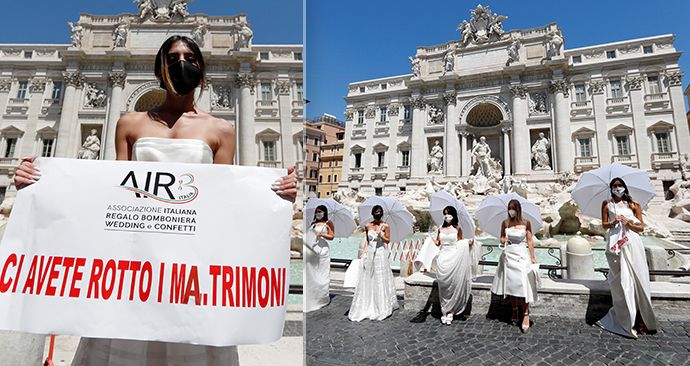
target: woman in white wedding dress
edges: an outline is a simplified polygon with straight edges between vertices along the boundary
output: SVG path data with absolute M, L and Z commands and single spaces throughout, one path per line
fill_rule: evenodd
M 205 65 L 201 51 L 192 39 L 182 36 L 172 36 L 162 44 L 155 61 L 155 74 L 167 92 L 164 104 L 150 111 L 128 113 L 119 119 L 116 129 L 115 144 L 117 160 L 133 160 L 214 164 L 233 164 L 236 144 L 235 129 L 229 122 L 212 116 L 196 107 L 193 90 L 205 84 Z M 237 347 L 216 347 L 174 343 L 113 339 L 100 339 L 82 338 L 72 364 L 80 366 L 139 366 L 188 365 L 192 366 L 239 365 Z M 24 158 L 17 170 L 14 184 L 20 189 L 40 179 L 40 173 L 32 164 L 33 158 Z M 297 180 L 292 167 L 288 175 L 276 182 L 272 188 L 282 197 L 294 202 L 297 190 Z
M 500 241 L 504 248 L 501 254 L 490 292 L 500 296 L 510 296 L 512 308 L 511 321 L 514 325 L 518 323 L 518 303 L 520 298 L 524 300 L 521 332 L 526 332 L 530 329 L 529 310 L 529 304 L 537 300 L 537 288 L 536 279 L 531 273 L 531 264 L 536 264 L 533 244 L 531 224 L 528 220 L 523 219 L 521 205 L 518 200 L 511 200 L 508 204 L 507 219 L 502 223 Z
M 633 200 L 624 181 L 619 178 L 614 178 L 610 183 L 611 199 L 602 203 L 602 226 L 607 229 L 607 247 L 606 256 L 610 269 L 607 279 L 609 284 L 613 305 L 605 317 L 595 324 L 613 333 L 636 339 L 638 335 L 656 331 L 657 325 L 651 302 L 649 273 L 644 246 L 639 235 L 644 229 L 641 206 Z
M 316 206 L 313 222 L 305 235 L 303 252 L 304 272 L 304 311 L 307 312 L 317 310 L 329 304 L 330 300 L 329 290 L 330 278 L 330 259 L 329 248 L 327 240 L 332 240 L 334 237 L 334 225 L 328 218 L 328 212 L 327 207 L 323 205 Z
M 352 321 L 360 321 L 365 319 L 376 320 L 382 320 L 390 316 L 399 306 L 396 293 L 394 281 L 388 258 L 388 251 L 386 247 L 390 240 L 390 227 L 381 221 L 384 212 L 381 206 L 377 205 L 372 208 L 373 221 L 365 225 L 366 247 L 362 256 L 362 266 L 349 312 L 347 317 Z
M 459 224 L 457 211 L 453 206 L 447 206 L 443 211 L 444 221 L 437 234 L 436 245 L 440 247 L 440 251 L 436 259 L 437 277 L 439 296 L 442 313 L 441 320 L 442 324 L 450 325 L 455 315 L 463 312 L 468 302 L 471 292 L 471 286 L 472 278 L 470 248 L 474 240 L 463 240 L 463 234 Z

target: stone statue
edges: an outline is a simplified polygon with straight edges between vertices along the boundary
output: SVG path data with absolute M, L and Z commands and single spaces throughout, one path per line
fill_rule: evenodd
M 548 39 L 547 48 L 547 58 L 550 59 L 561 54 L 561 47 L 563 44 L 564 40 L 558 31 L 553 30 L 550 34 Z
M 204 35 L 205 35 L 207 31 L 207 27 L 205 24 L 197 23 L 194 29 L 192 30 L 191 34 L 191 38 L 196 42 L 199 47 L 203 47 L 204 45 Z
M 99 158 L 99 154 L 101 146 L 100 138 L 97 135 L 97 130 L 92 128 L 90 135 L 86 139 L 79 151 L 77 158 L 80 159 L 86 159 L 95 160 Z
M 230 88 L 226 88 L 221 85 L 213 88 L 212 101 L 213 108 L 230 109 L 231 107 L 231 92 Z
M 431 105 L 430 104 L 428 113 L 429 117 L 429 124 L 443 124 L 444 122 L 444 113 L 441 108 L 439 108 L 433 105 Z
M 471 151 L 471 155 L 473 159 L 473 166 L 478 166 L 474 175 L 479 176 L 483 176 L 487 178 L 492 178 L 492 173 L 491 168 L 489 160 L 491 159 L 491 150 L 490 146 L 486 142 L 486 138 L 483 136 L 481 136 L 478 143 L 475 144 Z
M 93 108 L 104 108 L 107 103 L 107 97 L 105 91 L 98 88 L 95 83 L 88 84 L 88 89 L 86 93 L 86 106 Z
M 171 14 L 171 16 L 178 15 L 182 17 L 182 18 L 186 18 L 189 14 L 188 11 L 188 7 L 187 3 L 191 0 L 174 0 L 171 4 L 170 10 Z
M 74 24 L 72 22 L 68 22 L 68 26 L 70 27 L 71 33 L 70 40 L 71 38 L 71 47 L 77 48 L 81 48 L 82 44 L 81 43 L 83 35 L 83 28 L 80 23 Z
M 546 99 L 547 98 L 545 93 L 538 92 L 536 93 L 529 93 L 529 109 L 530 115 L 537 114 L 547 114 Z
M 548 153 L 550 148 L 550 144 L 549 140 L 545 137 L 544 133 L 540 132 L 539 137 L 532 147 L 532 157 L 534 161 L 533 170 L 551 170 L 550 159 Z
M 509 58 L 506 62 L 506 66 L 510 66 L 509 65 L 514 62 L 519 62 L 520 59 L 519 54 L 519 49 L 521 45 L 521 41 L 519 39 L 515 39 L 511 44 L 508 49 L 508 54 Z
M 139 3 L 138 8 L 139 13 L 138 16 L 140 21 L 144 21 L 149 15 L 154 16 L 155 14 L 154 8 L 153 5 L 152 0 L 134 0 L 134 2 L 138 2 Z
M 500 40 L 504 33 L 502 22 L 509 18 L 492 12 L 488 6 L 479 5 L 473 10 L 471 10 L 471 18 L 468 23 L 465 19 L 457 28 L 461 33 L 461 43 L 464 47 L 471 43 L 481 44 L 490 41 Z
M 250 48 L 250 43 L 253 37 L 253 32 L 248 23 L 247 22 L 243 22 L 239 24 L 238 39 L 236 47 L 237 49 Z
M 455 51 L 455 46 L 451 46 L 446 52 L 443 59 L 444 67 L 443 75 L 444 75 L 448 72 L 452 72 L 454 71 Z
M 408 57 L 412 65 L 411 67 L 414 77 L 420 77 L 421 75 L 421 65 L 420 60 L 416 57 Z
M 688 180 L 690 180 L 690 157 L 686 152 L 683 157 L 683 162 L 681 163 L 683 179 Z
M 430 152 L 428 160 L 429 168 L 430 166 L 428 173 L 442 174 L 443 168 L 443 150 L 438 140 L 436 140 Z
M 129 25 L 126 23 L 122 23 L 113 31 L 113 49 L 125 47 L 129 30 Z

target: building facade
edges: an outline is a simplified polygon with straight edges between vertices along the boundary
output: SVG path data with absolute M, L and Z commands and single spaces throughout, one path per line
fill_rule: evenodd
M 678 61 L 681 54 L 674 47 L 674 35 L 664 35 L 566 50 L 562 30 L 554 23 L 533 29 L 504 31 L 503 24 L 507 17 L 497 15 L 486 7 L 478 6 L 459 27 L 460 38 L 443 44 L 417 48 L 416 55 L 410 58 L 413 74 L 349 83 L 347 96 L 344 170 L 340 187 L 378 194 L 422 186 L 431 175 L 439 182 L 474 176 L 510 175 L 534 182 L 554 181 L 559 172 L 579 173 L 614 162 L 618 162 L 647 170 L 659 186 L 681 177 L 680 163 L 690 151 L 690 139 Z
M 315 127 L 324 131 L 324 139 L 320 147 L 319 162 L 317 197 L 322 198 L 331 198 L 334 193 L 338 191 L 339 182 L 342 176 L 343 166 L 344 136 L 345 132 L 344 123 L 338 120 L 332 115 L 325 115 L 317 118 L 310 123 Z
M 34 155 L 78 158 L 115 159 L 114 134 L 116 122 L 122 114 L 132 111 L 146 111 L 162 103 L 165 95 L 154 75 L 154 60 L 159 47 L 170 36 L 176 34 L 190 36 L 200 45 L 207 67 L 207 87 L 197 92 L 200 108 L 233 124 L 237 131 L 236 163 L 243 165 L 278 167 L 301 166 L 303 129 L 303 45 L 257 45 L 252 42 L 253 32 L 245 15 L 215 16 L 188 13 L 185 2 L 168 1 L 142 2 L 138 13 L 103 16 L 82 14 L 76 24 L 69 23 L 72 33 L 68 44 L 0 44 L 0 154 L 0 189 L 3 193 L 11 187 L 11 176 L 21 157 Z
M 321 147 L 326 135 L 324 131 L 320 129 L 309 121 L 306 121 L 304 131 L 304 178 L 304 189 L 306 194 L 305 198 L 318 197 L 319 169 Z

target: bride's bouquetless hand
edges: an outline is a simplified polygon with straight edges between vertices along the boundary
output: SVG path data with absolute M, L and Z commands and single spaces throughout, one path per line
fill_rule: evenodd
M 282 177 L 273 184 L 272 189 L 281 197 L 291 202 L 295 202 L 297 193 L 297 177 L 295 167 L 290 167 L 288 170 L 288 175 Z
M 35 157 L 24 157 L 16 169 L 14 179 L 14 184 L 18 190 L 23 188 L 34 183 L 40 179 L 41 175 L 40 171 L 33 163 Z

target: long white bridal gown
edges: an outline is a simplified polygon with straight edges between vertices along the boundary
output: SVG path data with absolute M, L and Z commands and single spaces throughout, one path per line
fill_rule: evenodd
M 82 338 L 80 342 L 72 365 L 81 366 L 192 366 L 239 366 L 237 347 L 217 347 L 165 342 L 111 339 Z M 136 141 L 132 149 L 132 160 L 146 161 L 194 163 L 212 164 L 213 160 L 213 153 L 210 147 L 203 141 L 194 139 L 174 139 L 145 137 Z
M 388 252 L 385 247 L 385 243 L 380 237 L 379 233 L 374 231 L 369 231 L 367 234 L 369 240 L 362 262 L 363 267 L 361 271 L 348 315 L 348 318 L 352 321 L 360 321 L 365 319 L 378 320 L 382 320 L 391 315 L 394 310 L 398 309 L 399 305 L 397 299 L 393 275 L 388 260 Z
M 509 242 L 499 257 L 499 261 L 491 288 L 491 292 L 500 296 L 511 296 L 525 298 L 525 303 L 531 303 L 537 300 L 537 285 L 534 276 L 530 276 L 531 266 L 530 254 L 526 239 L 526 230 L 523 228 L 506 228 L 505 233 Z
M 307 312 L 317 310 L 327 305 L 330 300 L 329 294 L 330 272 L 330 259 L 328 243 L 322 236 L 317 238 L 316 233 L 327 233 L 327 225 L 323 223 L 311 225 L 305 236 L 305 242 L 303 250 L 304 260 L 304 311 Z
M 608 279 L 613 305 L 605 317 L 596 324 L 609 331 L 621 335 L 633 338 L 637 337 L 633 329 L 638 311 L 648 330 L 657 330 L 657 325 L 651 302 L 649 273 L 644 246 L 638 233 L 628 229 L 623 233 L 621 224 L 607 230 L 607 243 L 609 249 L 625 234 L 628 239 L 622 247 L 619 254 L 615 254 L 607 250 L 606 255 L 610 270 L 608 275 Z M 608 207 L 609 221 L 618 216 L 622 216 L 635 223 L 639 222 L 625 200 L 617 203 L 609 200 Z
M 441 309 L 444 315 L 449 313 L 458 314 L 462 313 L 468 301 L 471 291 L 471 284 L 472 278 L 469 240 L 457 240 L 458 230 L 451 226 L 448 228 L 442 228 L 439 233 L 439 237 L 441 244 L 440 252 L 436 260 L 437 272 L 437 279 Z

